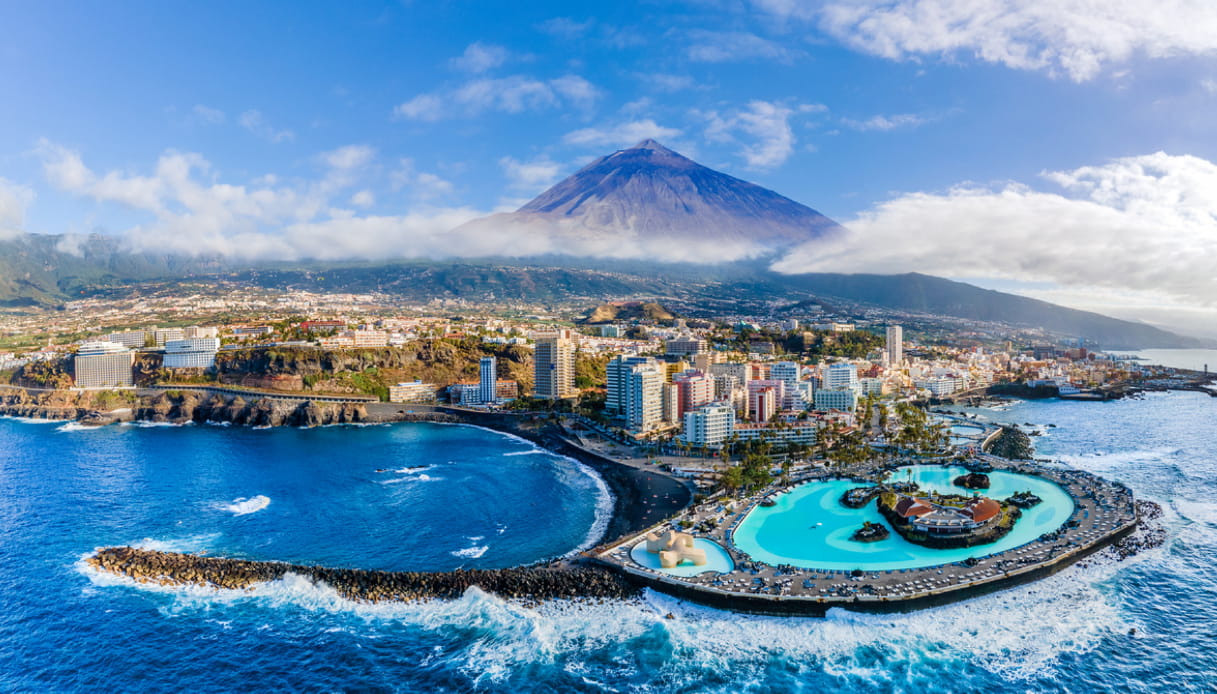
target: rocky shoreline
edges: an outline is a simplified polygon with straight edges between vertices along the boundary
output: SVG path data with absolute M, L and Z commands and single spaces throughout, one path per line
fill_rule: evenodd
M 240 394 L 203 393 L 186 390 L 139 395 L 132 391 L 27 391 L 23 389 L 0 390 L 0 415 L 36 419 L 78 421 L 86 425 L 101 426 L 124 422 L 140 422 L 181 424 L 190 423 L 225 423 L 255 427 L 276 426 L 317 426 L 369 422 L 367 406 L 360 402 L 342 402 L 309 400 L 306 395 L 298 399 L 259 397 L 253 393 L 244 396 Z
M 474 586 L 500 597 L 532 604 L 554 599 L 626 599 L 638 596 L 640 589 L 615 572 L 598 566 L 565 564 L 486 570 L 459 570 L 447 572 L 396 572 L 330 568 L 165 552 L 128 547 L 109 547 L 98 550 L 85 561 L 96 570 L 130 578 L 141 583 L 169 586 L 201 586 L 219 589 L 248 590 L 259 584 L 278 580 L 290 573 L 330 586 L 342 597 L 356 602 L 371 603 L 390 601 L 406 603 L 437 599 L 456 599 Z

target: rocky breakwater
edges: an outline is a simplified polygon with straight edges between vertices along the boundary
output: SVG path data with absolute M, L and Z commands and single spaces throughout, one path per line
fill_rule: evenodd
M 992 455 L 1012 460 L 1031 460 L 1034 456 L 1034 448 L 1028 435 L 1016 426 L 1002 426 L 1000 432 L 991 442 L 986 452 Z
M 474 586 L 503 598 L 533 603 L 546 600 L 580 598 L 603 599 L 624 599 L 636 596 L 639 590 L 615 572 L 596 566 L 555 565 L 485 570 L 460 570 L 448 572 L 394 572 L 302 566 L 279 562 L 262 562 L 166 552 L 128 547 L 110 547 L 99 550 L 85 561 L 94 569 L 128 577 L 138 582 L 170 586 L 199 586 L 246 591 L 257 584 L 278 580 L 290 572 L 327 585 L 348 600 L 371 603 L 386 601 L 409 602 L 436 599 L 455 599 Z

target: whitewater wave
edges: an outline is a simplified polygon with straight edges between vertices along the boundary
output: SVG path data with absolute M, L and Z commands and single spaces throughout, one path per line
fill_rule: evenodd
M 71 432 L 94 431 L 102 429 L 104 427 L 84 425 L 77 421 L 69 421 L 56 428 L 56 432 Z
M 502 455 L 505 457 L 545 454 L 549 452 L 540 448 L 535 448 L 532 450 L 509 452 Z
M 407 476 L 376 481 L 378 484 L 389 485 L 398 484 L 408 482 L 436 482 L 441 481 L 445 478 L 431 476 L 424 473 L 410 474 Z
M 473 546 L 449 552 L 452 556 L 469 559 L 477 559 L 483 556 L 490 547 L 487 545 L 475 545 Z
M 1217 526 L 1217 504 L 1184 500 L 1180 499 L 1173 502 L 1173 505 L 1178 514 L 1185 518 L 1194 522 L 1204 523 L 1210 525 Z
M 230 512 L 235 516 L 242 516 L 258 512 L 268 507 L 271 502 L 270 498 L 264 495 L 257 495 L 251 498 L 239 497 L 228 504 L 220 504 L 218 509 Z
M 749 616 L 693 605 L 649 590 L 639 600 L 617 601 L 555 600 L 531 608 L 471 588 L 458 600 L 415 603 L 358 603 L 342 598 L 328 585 L 294 574 L 244 590 L 148 585 L 84 567 L 93 585 L 124 585 L 172 597 L 160 609 L 167 615 L 203 613 L 214 618 L 216 605 L 240 603 L 351 614 L 359 618 L 353 628 L 373 632 L 413 625 L 428 632 L 483 633 L 483 638 L 467 639 L 457 651 L 437 656 L 477 683 L 501 682 L 527 667 L 561 662 L 575 668 L 594 652 L 632 671 L 638 652 L 670 652 L 681 656 L 654 664 L 667 689 L 705 691 L 708 682 L 720 682 L 722 691 L 747 689 L 741 679 L 777 666 L 795 671 L 795 677 L 839 677 L 863 689 L 902 690 L 934 684 L 906 678 L 935 676 L 969 663 L 1011 680 L 1055 680 L 1061 658 L 1087 654 L 1115 635 L 1146 627 L 1123 616 L 1100 588 L 1123 564 L 1096 560 L 1086 567 L 1075 567 L 1036 583 L 942 607 L 905 614 L 861 614 L 833 608 L 825 618 Z M 469 560 L 482 556 L 485 548 L 478 544 L 452 553 Z M 935 659 L 935 668 L 922 667 L 926 657 Z
M 127 426 L 137 428 L 165 428 L 163 427 L 176 428 L 191 426 L 195 425 L 193 421 L 179 422 L 154 422 L 142 421 L 128 421 L 119 423 L 122 426 Z

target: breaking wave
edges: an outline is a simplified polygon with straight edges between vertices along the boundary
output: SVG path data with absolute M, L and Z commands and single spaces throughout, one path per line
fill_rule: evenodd
M 270 498 L 264 495 L 257 495 L 250 498 L 239 497 L 228 504 L 222 504 L 218 507 L 222 510 L 230 512 L 235 516 L 240 516 L 252 514 L 267 508 L 271 502 Z

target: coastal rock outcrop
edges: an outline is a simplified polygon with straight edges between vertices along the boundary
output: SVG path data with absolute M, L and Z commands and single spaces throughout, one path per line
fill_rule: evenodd
M 973 490 L 988 489 L 990 486 L 990 481 L 988 476 L 982 473 L 973 472 L 956 477 L 952 482 L 957 486 Z

